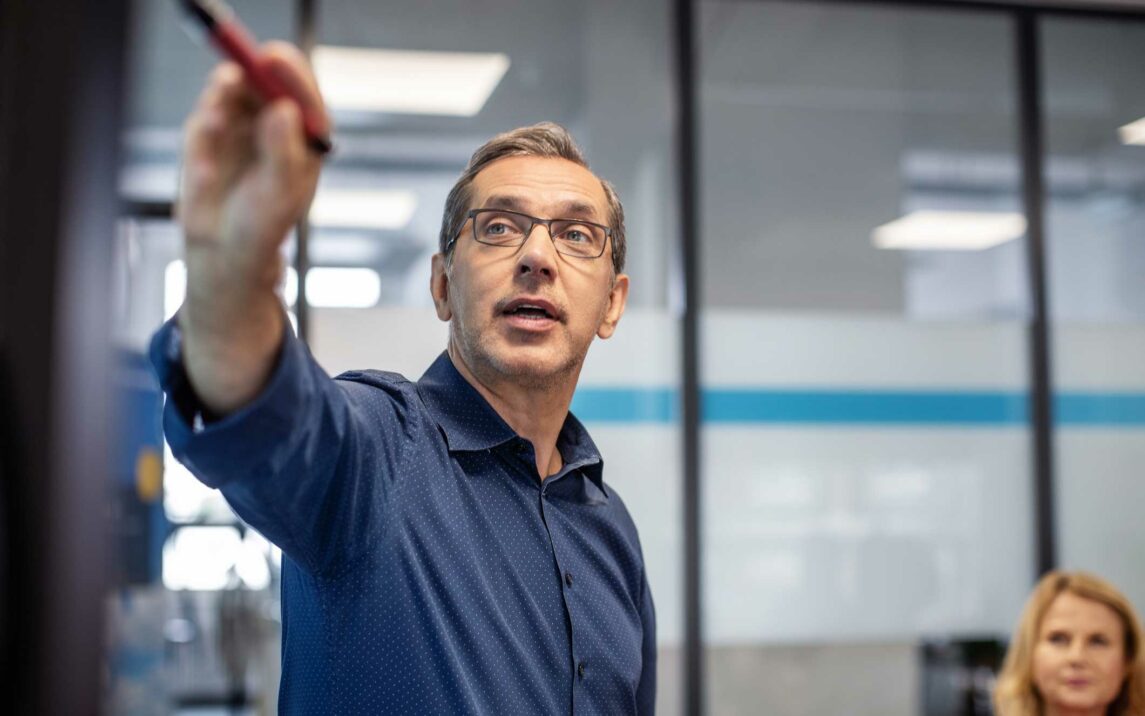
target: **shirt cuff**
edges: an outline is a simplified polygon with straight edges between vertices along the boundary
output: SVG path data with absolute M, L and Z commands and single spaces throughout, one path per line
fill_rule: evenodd
M 163 411 L 163 432 L 174 456 L 209 487 L 220 487 L 238 477 L 258 472 L 269 465 L 269 457 L 287 438 L 298 419 L 299 408 L 304 398 L 308 359 L 307 347 L 293 334 L 288 322 L 284 327 L 282 343 L 269 382 L 252 402 L 233 413 L 220 417 L 212 415 L 196 394 L 185 371 L 182 348 L 182 334 L 175 317 L 163 325 L 152 338 L 149 356 L 167 399 Z

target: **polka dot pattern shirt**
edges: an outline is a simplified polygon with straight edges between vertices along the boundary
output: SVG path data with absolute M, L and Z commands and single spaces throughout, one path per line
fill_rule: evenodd
M 417 383 L 391 373 L 364 371 L 329 379 L 298 340 L 287 335 L 272 381 L 251 406 L 204 427 L 181 365 L 178 328 L 171 321 L 153 339 L 151 356 L 168 397 L 163 426 L 174 454 L 206 484 L 220 488 L 238 515 L 283 549 L 283 669 L 279 710 L 285 714 L 652 714 L 655 707 L 655 615 L 636 530 L 621 498 L 602 482 L 602 459 L 583 426 L 570 414 L 557 441 L 565 467 L 542 482 L 537 475 L 533 447 L 512 430 L 442 354 Z

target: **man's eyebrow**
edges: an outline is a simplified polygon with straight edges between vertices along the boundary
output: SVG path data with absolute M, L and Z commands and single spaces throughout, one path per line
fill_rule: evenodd
M 503 209 L 515 211 L 523 211 L 525 204 L 523 200 L 515 196 L 509 195 L 495 195 L 488 198 L 483 204 L 483 208 L 488 208 Z
M 597 209 L 591 204 L 580 201 L 573 200 L 559 204 L 556 212 L 550 217 L 544 218 L 581 218 L 589 220 L 599 220 Z M 484 200 L 482 208 L 502 209 L 527 213 L 528 205 L 522 198 L 512 195 L 494 195 Z
M 580 218 L 592 220 L 598 218 L 596 208 L 589 204 L 577 201 L 572 201 L 560 205 L 559 214 L 558 218 Z

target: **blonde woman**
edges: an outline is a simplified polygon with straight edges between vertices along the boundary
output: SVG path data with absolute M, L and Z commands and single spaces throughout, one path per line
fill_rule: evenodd
M 1004 662 L 994 695 L 997 716 L 1145 716 L 1145 658 L 1141 623 L 1128 600 L 1114 586 L 1100 578 L 1087 573 L 1054 571 L 1045 575 L 1036 586 L 1026 604 Z

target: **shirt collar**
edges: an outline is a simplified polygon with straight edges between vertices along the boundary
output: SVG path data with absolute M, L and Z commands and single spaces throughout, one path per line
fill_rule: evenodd
M 442 352 L 416 384 L 423 402 L 443 433 L 450 451 L 477 451 L 491 449 L 514 440 L 518 436 L 478 391 L 457 370 L 446 352 Z M 599 451 L 581 422 L 570 411 L 558 436 L 557 445 L 566 466 L 580 469 L 606 495 L 602 477 L 603 465 Z

